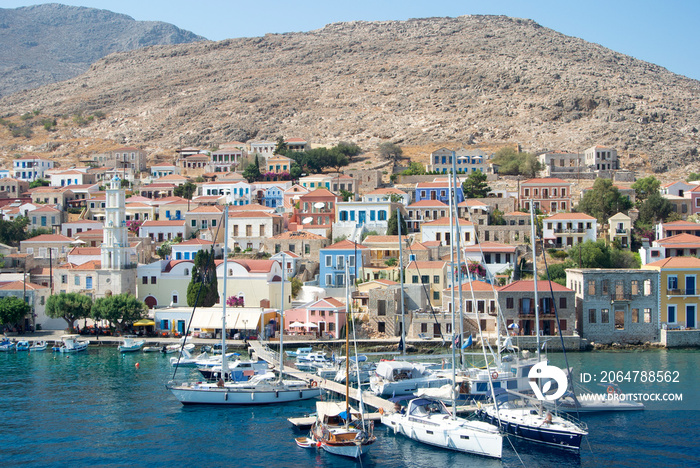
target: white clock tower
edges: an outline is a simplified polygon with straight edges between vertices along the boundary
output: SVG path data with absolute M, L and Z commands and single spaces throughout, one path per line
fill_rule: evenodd
M 120 270 L 129 267 L 129 243 L 126 223 L 125 206 L 125 191 L 121 186 L 121 182 L 120 178 L 116 176 L 109 182 L 109 186 L 106 190 L 105 217 L 103 241 L 101 248 L 101 268 L 108 270 Z

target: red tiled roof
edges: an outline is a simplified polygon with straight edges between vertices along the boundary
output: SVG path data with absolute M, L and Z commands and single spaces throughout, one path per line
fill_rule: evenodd
M 41 243 L 50 242 L 64 242 L 68 243 L 73 242 L 73 239 L 59 234 L 41 234 L 43 235 L 36 236 L 32 238 L 22 241 L 23 242 L 37 242 Z
M 474 252 L 478 252 L 482 251 L 487 252 L 511 252 L 511 253 L 516 251 L 516 247 L 512 245 L 494 242 L 482 242 L 482 243 L 475 245 L 463 247 L 463 251 Z
M 0 285 L 0 290 L 12 290 L 14 291 L 26 289 L 34 290 L 41 289 L 48 289 L 48 286 L 44 286 L 29 282 L 21 281 L 13 281 L 5 283 Z
M 193 239 L 192 239 L 181 242 L 177 244 L 174 244 L 173 247 L 177 246 L 190 245 L 206 245 L 210 246 L 214 244 L 214 242 L 197 238 Z
M 380 243 L 396 243 L 398 246 L 399 240 L 399 235 L 370 235 L 364 239 L 363 243 L 371 243 L 375 242 Z
M 360 244 L 355 243 L 346 239 L 345 239 L 338 242 L 324 248 L 324 249 L 347 250 L 351 250 L 356 248 L 359 249 L 365 249 L 369 248 Z
M 667 245 L 675 247 L 680 247 L 679 243 L 680 244 L 694 245 L 689 248 L 697 247 L 700 243 L 700 237 L 691 234 L 683 233 L 660 239 L 656 241 L 659 245 L 665 246 Z
M 588 215 L 584 213 L 557 213 L 546 218 L 545 221 L 554 220 L 596 220 L 596 218 Z
M 450 221 L 448 217 L 444 217 L 439 219 L 428 222 L 424 222 L 421 226 L 450 226 Z M 463 219 L 459 219 L 459 226 L 473 226 L 474 223 Z
M 499 292 L 534 292 L 534 280 L 520 280 L 496 289 Z M 537 288 L 538 292 L 550 292 L 550 285 L 552 291 L 557 292 L 574 292 L 574 291 L 559 284 L 558 283 L 541 280 L 538 283 Z
M 320 299 L 307 307 L 307 309 L 323 309 L 325 310 L 330 309 L 334 309 L 345 308 L 345 304 L 332 297 L 325 297 L 327 298 Z
M 420 200 L 422 201 L 412 203 L 412 204 L 408 205 L 408 208 L 431 207 L 435 207 L 446 208 L 448 207 L 448 205 L 438 200 Z
M 185 220 L 157 220 L 159 221 L 151 220 L 146 220 L 140 227 L 145 227 L 168 226 L 185 226 Z
M 233 259 L 228 261 L 232 262 L 237 263 L 242 266 L 247 270 L 252 273 L 265 273 L 270 272 L 274 264 L 277 264 L 278 262 L 271 260 L 262 260 L 240 259 Z
M 664 259 L 649 263 L 644 266 L 649 268 L 649 266 L 669 269 L 700 269 L 700 258 L 694 257 L 672 257 Z
M 478 280 L 474 280 L 467 283 L 462 284 L 461 291 L 483 291 L 492 292 L 493 288 L 491 284 Z M 454 286 L 451 290 L 458 291 L 458 286 Z M 445 288 L 443 291 L 449 292 L 451 288 Z

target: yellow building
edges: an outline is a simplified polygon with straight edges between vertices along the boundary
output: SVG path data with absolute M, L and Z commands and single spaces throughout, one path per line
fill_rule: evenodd
M 662 326 L 669 328 L 697 328 L 698 308 L 700 304 L 700 290 L 698 286 L 698 276 L 700 276 L 700 259 L 695 257 L 671 257 L 645 265 L 641 268 L 660 271 L 659 304 L 660 319 Z
M 428 295 L 431 305 L 435 308 L 441 308 L 442 304 L 442 292 L 447 286 L 447 275 L 448 271 L 447 262 L 441 261 L 412 261 L 407 265 L 404 281 L 408 284 L 422 284 L 428 291 Z

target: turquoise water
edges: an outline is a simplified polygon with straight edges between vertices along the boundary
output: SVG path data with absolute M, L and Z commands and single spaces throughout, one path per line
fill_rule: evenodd
M 164 387 L 173 374 L 167 358 L 159 353 L 121 355 L 113 348 L 101 348 L 77 355 L 34 353 L 0 354 L 0 442 L 0 466 L 100 466 L 104 467 L 139 466 L 335 467 L 358 466 L 356 462 L 320 452 L 298 448 L 292 439 L 300 434 L 285 419 L 291 416 L 301 416 L 314 410 L 314 401 L 267 407 L 183 407 Z M 633 369 L 643 365 L 652 370 L 679 370 L 682 382 L 653 387 L 653 391 L 683 392 L 684 401 L 669 403 L 648 411 L 583 416 L 591 432 L 580 456 L 515 443 L 523 464 L 507 442 L 502 462 L 423 446 L 388 432 L 382 425 L 377 426 L 378 441 L 361 466 L 391 467 L 494 466 L 623 466 L 700 466 L 697 450 L 700 427 L 696 403 L 700 381 L 696 372 L 700 352 L 645 351 L 641 352 L 605 352 L 569 354 L 570 366 L 588 372 Z M 623 391 L 650 391 L 643 385 L 621 384 Z M 560 354 L 550 355 L 551 363 L 564 364 Z

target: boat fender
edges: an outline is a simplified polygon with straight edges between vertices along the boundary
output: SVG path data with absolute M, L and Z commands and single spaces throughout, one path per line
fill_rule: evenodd
M 315 387 L 319 384 L 314 380 L 311 380 L 310 385 L 310 387 Z
M 384 413 L 384 409 L 383 407 L 379 407 L 378 409 L 378 413 L 381 415 L 385 414 Z
M 612 395 L 616 393 L 615 390 L 616 389 L 612 386 L 608 386 L 607 389 L 607 391 L 608 395 Z
M 493 371 L 491 375 L 491 378 L 495 380 L 496 378 L 497 380 L 499 375 L 498 372 L 494 371 Z
M 275 397 L 278 398 L 279 398 L 279 391 L 275 391 Z
M 226 392 L 225 395 L 225 401 L 228 401 L 228 392 Z
M 139 369 L 140 365 L 138 362 L 136 363 L 135 364 L 135 368 L 138 369 Z
M 253 392 L 251 392 L 251 400 L 254 400 L 255 398 L 255 393 Z

